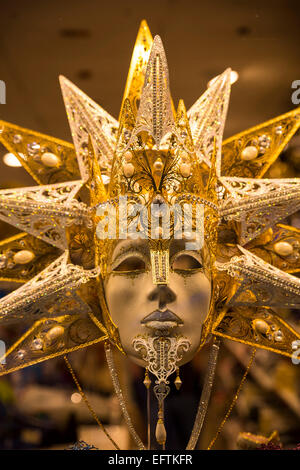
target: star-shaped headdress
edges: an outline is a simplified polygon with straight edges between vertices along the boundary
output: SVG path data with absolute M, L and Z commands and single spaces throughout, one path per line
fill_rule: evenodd
M 292 274 L 300 270 L 300 231 L 281 222 L 300 208 L 300 179 L 263 179 L 264 175 L 300 126 L 300 109 L 295 110 L 232 137 L 222 142 L 230 91 L 230 69 L 219 75 L 187 112 L 181 99 L 176 111 L 170 94 L 168 68 L 161 39 L 157 36 L 153 40 L 147 24 L 142 21 L 132 57 L 120 115 L 119 122 L 64 77 L 60 80 L 73 140 L 72 144 L 0 121 L 0 140 L 9 151 L 14 154 L 37 182 L 39 186 L 0 190 L 0 219 L 17 227 L 22 233 L 1 242 L 1 280 L 21 282 L 22 286 L 0 300 L 0 324 L 24 322 L 28 327 L 28 331 L 12 345 L 1 359 L 0 375 L 109 339 L 120 348 L 117 327 L 112 321 L 104 299 L 102 280 L 109 265 L 109 254 L 113 241 L 99 241 L 96 236 L 97 208 L 108 201 L 116 204 L 120 195 L 147 206 L 158 194 L 167 203 L 202 203 L 205 207 L 205 239 L 211 255 L 214 291 L 214 303 L 203 330 L 204 339 L 210 333 L 289 356 L 293 355 L 293 343 L 300 335 L 273 310 L 280 308 L 300 308 L 300 279 Z M 154 250 L 154 262 L 168 267 L 163 244 Z

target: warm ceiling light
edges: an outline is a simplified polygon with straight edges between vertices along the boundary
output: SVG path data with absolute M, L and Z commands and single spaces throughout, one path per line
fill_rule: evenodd
M 230 74 L 230 83 L 232 84 L 236 82 L 238 80 L 239 76 L 238 72 L 232 70 Z M 219 76 L 219 75 L 215 77 L 208 82 L 207 86 L 210 87 Z
M 15 155 L 11 153 L 7 153 L 3 156 L 3 160 L 5 164 L 11 167 L 21 167 L 22 165 Z
M 71 399 L 72 403 L 77 404 L 81 402 L 82 398 L 80 394 L 76 392 L 71 395 Z

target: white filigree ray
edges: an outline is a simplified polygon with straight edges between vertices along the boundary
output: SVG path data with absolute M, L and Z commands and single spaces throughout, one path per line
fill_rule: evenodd
M 216 163 L 217 174 L 219 177 L 221 170 L 221 155 L 223 135 L 230 95 L 230 86 L 231 70 L 229 67 L 219 76 L 214 79 L 212 83 L 205 92 L 194 104 L 187 113 L 193 138 L 195 149 L 200 162 L 205 161 L 209 166 L 214 149 L 214 140 L 216 139 L 217 154 Z
M 21 287 L 17 289 L 0 300 L 0 323 L 10 323 L 16 321 L 37 319 L 41 317 L 49 317 L 56 316 L 60 314 L 85 313 L 89 311 L 88 305 L 84 303 L 74 290 L 79 288 L 82 283 L 86 283 L 90 279 L 97 276 L 98 270 L 94 269 L 85 271 L 82 267 L 68 263 L 68 251 L 65 251 L 61 256 L 40 273 Z
M 81 175 L 84 181 L 88 180 L 90 171 L 88 150 L 89 136 L 91 137 L 99 164 L 102 170 L 107 172 L 111 169 L 111 165 L 116 144 L 118 126 L 118 122 L 108 113 L 74 85 L 74 84 L 64 77 L 60 75 L 60 82 L 63 96 L 76 152 Z
M 229 193 L 226 199 L 221 203 L 220 214 L 225 220 L 233 220 L 241 223 L 239 239 L 241 246 L 255 238 L 266 229 L 300 209 L 300 178 L 286 179 L 253 179 L 234 177 L 220 177 L 220 181 Z
M 169 75 L 167 62 L 162 42 L 160 36 L 155 36 L 149 58 L 146 70 L 145 79 L 137 115 L 136 123 L 128 143 L 127 148 L 134 143 L 137 135 L 143 131 L 147 132 L 154 139 L 157 150 L 159 149 L 162 140 L 172 133 L 176 134 L 175 123 L 172 107 L 169 85 Z
M 61 183 L 50 185 L 37 186 L 22 188 L 0 190 L 0 219 L 36 237 L 41 239 L 54 246 L 63 250 L 67 247 L 66 232 L 66 227 L 71 224 L 89 223 L 88 213 L 88 209 L 86 205 L 74 199 L 75 196 L 82 185 L 82 181 L 73 181 L 69 182 Z
M 265 306 L 287 308 L 285 307 L 300 309 L 300 279 L 277 268 L 266 262 L 241 246 L 238 246 L 243 256 L 236 256 L 226 263 L 217 262 L 216 266 L 219 271 L 225 271 L 232 277 L 238 281 L 237 289 L 227 305 L 237 306 L 247 305 L 256 306 Z

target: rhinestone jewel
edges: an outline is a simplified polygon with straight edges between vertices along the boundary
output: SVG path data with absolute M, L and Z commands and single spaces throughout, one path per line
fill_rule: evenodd
M 6 267 L 7 259 L 7 257 L 6 256 L 2 254 L 1 256 L 0 254 L 0 269 L 2 269 Z
M 17 144 L 21 142 L 22 140 L 22 136 L 18 134 L 16 134 L 15 136 L 14 134 L 13 141 L 16 145 Z
M 31 349 L 37 350 L 41 350 L 43 347 L 43 341 L 39 338 L 35 338 L 32 342 L 31 347 L 33 348 Z
M 40 145 L 38 143 L 34 142 L 27 144 L 28 153 L 31 155 L 36 154 L 40 149 Z
M 17 351 L 16 355 L 17 359 L 23 359 L 25 355 L 25 350 L 20 350 L 18 351 Z
M 281 331 L 279 330 L 274 334 L 274 338 L 276 342 L 280 342 L 283 341 L 283 335 Z

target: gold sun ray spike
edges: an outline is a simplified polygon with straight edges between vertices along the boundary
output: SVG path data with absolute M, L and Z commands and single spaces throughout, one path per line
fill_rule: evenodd
M 26 233 L 21 233 L 6 239 L 0 242 L 0 281 L 7 281 L 12 282 L 25 283 L 53 262 L 61 253 L 59 249 L 41 240 Z
M 82 181 L 72 181 L 50 185 L 45 185 L 22 188 L 0 190 L 0 219 L 36 237 L 41 239 L 54 246 L 63 250 L 67 248 L 66 231 L 66 227 L 72 223 L 78 224 L 89 223 L 88 208 L 83 202 L 79 202 L 75 197 L 82 186 Z
M 107 335 L 104 329 L 99 329 L 91 318 L 89 314 L 64 314 L 62 308 L 61 316 L 46 318 L 36 321 L 5 353 L 0 359 L 0 376 L 4 375 L 47 360 L 70 353 L 79 349 L 87 347 L 107 339 Z
M 300 229 L 290 226 L 282 224 L 276 224 L 263 232 L 253 240 L 246 244 L 245 248 L 275 267 L 280 269 L 285 272 L 292 273 L 296 273 L 300 271 Z M 240 252 L 236 244 L 229 241 L 222 244 L 224 245 L 218 244 L 218 260 L 222 262 L 226 262 L 233 256 L 238 256 Z
M 8 123 L 4 121 L 0 121 L 0 142 L 6 147 L 8 151 L 16 156 L 22 165 L 38 184 L 52 184 L 70 180 L 75 180 L 80 178 L 79 168 L 77 162 L 76 153 L 72 144 L 59 139 L 36 132 Z
M 144 19 L 140 25 L 133 51 L 123 97 L 119 119 L 121 122 L 121 115 L 125 100 L 128 99 L 133 113 L 136 115 L 138 110 L 140 98 L 144 82 L 146 66 L 149 58 L 151 48 L 153 43 L 153 39 L 147 23 Z
M 231 69 L 229 68 L 213 80 L 213 82 L 188 111 L 188 116 L 195 147 L 199 161 L 204 161 L 209 167 L 212 155 L 214 151 L 215 144 L 217 148 L 216 167 L 217 175 L 220 176 L 221 160 L 221 151 L 223 135 L 230 95 L 231 75 Z
M 236 307 L 227 310 L 220 315 L 215 322 L 212 329 L 212 334 L 254 347 L 268 350 L 287 357 L 292 357 L 295 351 L 299 346 L 295 347 L 300 338 L 300 334 L 270 308 Z
M 282 270 L 289 273 L 296 273 L 300 271 L 300 229 L 290 226 L 282 224 L 278 224 L 265 231 L 261 236 L 249 243 L 246 247 L 250 251 L 261 258 L 265 261 Z
M 227 176 L 255 178 L 261 178 L 278 157 L 300 126 L 300 107 L 291 111 L 231 137 L 223 142 L 222 149 L 222 162 L 221 175 Z

